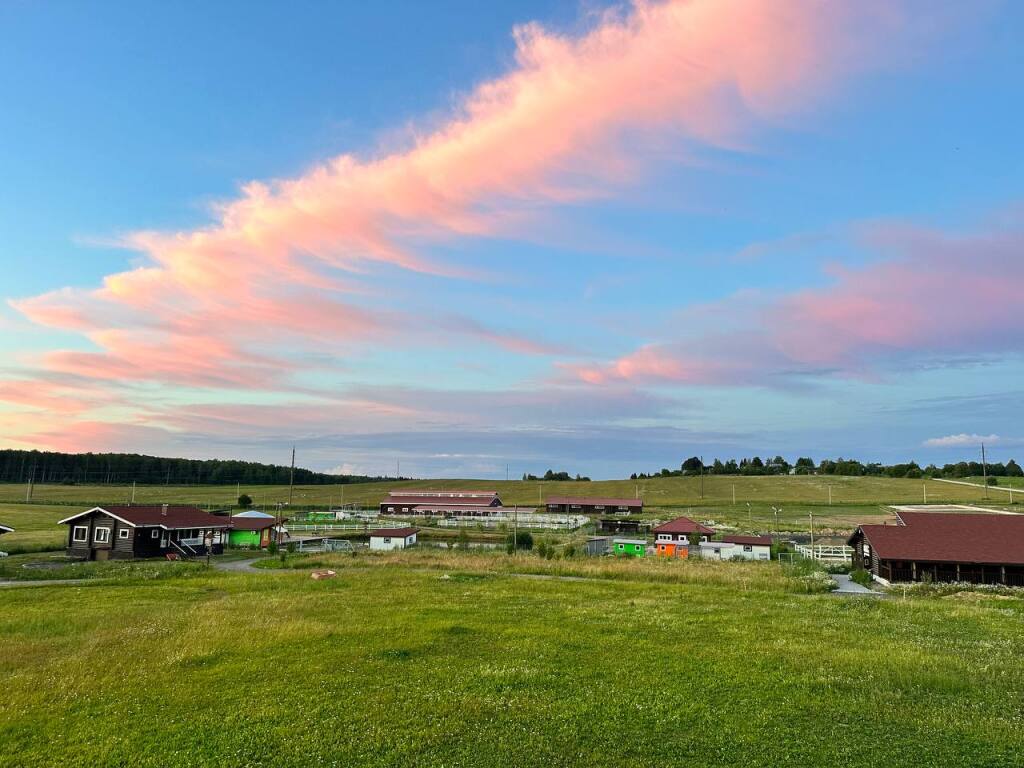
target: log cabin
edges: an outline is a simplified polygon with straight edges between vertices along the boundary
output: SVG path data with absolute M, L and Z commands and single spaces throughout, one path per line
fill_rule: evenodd
M 230 522 L 224 517 L 213 515 L 197 507 L 165 505 L 120 505 L 93 508 L 64 519 L 59 522 L 68 526 L 67 555 L 86 560 L 128 559 L 166 556 L 172 554 L 182 557 L 210 554 L 221 554 Z

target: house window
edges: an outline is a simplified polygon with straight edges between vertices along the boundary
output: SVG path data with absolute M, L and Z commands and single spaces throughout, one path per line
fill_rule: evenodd
M 752 546 L 750 545 L 744 545 L 743 547 L 743 551 L 746 552 L 752 552 Z
M 393 506 L 389 506 L 387 509 L 388 512 L 394 512 L 395 510 L 395 508 Z
M 158 539 L 160 534 L 158 529 L 154 528 L 151 532 L 151 538 L 154 539 Z
M 97 527 L 94 532 L 94 543 L 108 543 L 110 539 L 110 533 L 111 529 L 108 527 Z
M 703 542 L 708 542 L 709 540 L 708 536 L 706 535 L 702 535 L 699 539 Z
M 87 542 L 88 536 L 88 526 L 75 526 L 73 530 L 73 542 Z
M 387 544 L 387 543 L 391 543 L 391 538 L 389 537 L 385 537 L 384 539 L 384 543 Z
M 130 529 L 124 528 L 118 530 L 118 539 L 128 539 L 130 536 Z

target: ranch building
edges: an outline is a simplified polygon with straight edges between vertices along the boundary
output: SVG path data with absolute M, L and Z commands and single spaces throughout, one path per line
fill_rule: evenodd
M 405 527 L 390 529 L 378 529 L 369 532 L 369 549 L 375 551 L 386 551 L 407 548 L 416 545 L 419 529 L 414 527 Z
M 208 554 L 222 554 L 226 534 L 230 524 L 227 518 L 213 515 L 197 507 L 164 505 L 150 506 L 121 505 L 93 508 L 59 521 L 68 526 L 67 555 L 88 560 L 128 559 L 165 556 L 171 554 L 187 557 Z
M 546 499 L 547 513 L 552 514 L 575 515 L 629 515 L 643 512 L 643 502 L 639 499 L 624 498 L 551 496 Z
M 874 579 L 884 584 L 899 582 L 964 582 L 1024 586 L 1024 515 L 1000 514 L 946 513 L 896 510 L 897 524 L 860 525 L 847 541 L 853 549 L 853 564 L 869 571 Z
M 429 491 L 413 490 L 411 491 L 391 491 L 380 503 L 378 512 L 382 515 L 404 515 L 429 514 L 445 516 L 461 515 L 486 516 L 494 513 L 494 508 L 499 508 L 503 505 L 496 491 Z M 449 510 L 450 514 L 444 514 L 445 509 Z M 415 511 L 417 507 L 421 508 L 419 512 Z
M 602 533 L 621 534 L 619 533 L 634 534 L 644 534 L 650 531 L 650 523 L 635 519 L 602 518 L 598 520 L 597 528 L 597 532 Z

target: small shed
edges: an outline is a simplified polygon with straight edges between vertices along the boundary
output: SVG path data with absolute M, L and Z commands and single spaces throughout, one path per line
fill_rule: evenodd
M 369 532 L 369 549 L 375 551 L 387 551 L 406 548 L 416 545 L 419 528 L 413 527 L 402 527 L 404 528 L 382 529 L 373 530 Z
M 598 556 L 608 554 L 611 548 L 611 540 L 607 537 L 592 537 L 587 540 L 584 545 L 584 550 L 587 555 L 594 556 Z
M 682 558 L 684 559 L 689 557 L 689 547 L 684 541 L 673 541 L 659 540 L 655 542 L 655 551 L 657 556 L 673 558 Z
M 639 539 L 631 539 L 617 538 L 613 540 L 613 554 L 618 555 L 623 555 L 635 557 L 644 557 L 646 553 L 647 541 Z
M 235 515 L 231 519 L 231 527 L 228 534 L 228 544 L 234 548 L 246 548 L 263 549 L 279 538 L 275 535 L 288 533 L 282 524 L 288 519 L 284 518 L 279 522 L 272 516 L 262 514 L 258 516 Z

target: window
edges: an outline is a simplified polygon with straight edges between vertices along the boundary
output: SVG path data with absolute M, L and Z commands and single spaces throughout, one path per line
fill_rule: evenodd
M 160 533 L 158 529 L 154 528 L 151 532 L 151 539 L 155 539 L 159 538 Z
M 108 543 L 110 540 L 110 535 L 111 529 L 108 527 L 97 527 L 94 531 L 94 543 Z
M 118 529 L 118 539 L 126 539 L 130 538 L 130 529 L 124 528 Z
M 88 526 L 75 526 L 73 530 L 73 542 L 87 542 L 88 538 Z
M 389 506 L 387 509 L 388 512 L 394 512 L 395 510 L 395 508 L 393 506 Z
M 743 547 L 743 551 L 746 552 L 752 552 L 752 546 L 750 545 L 744 545 Z
M 384 543 L 386 544 L 391 543 L 391 538 L 389 537 L 385 537 L 384 539 Z
M 662 541 L 669 540 L 671 540 L 671 535 L 669 534 L 658 534 L 658 539 Z

